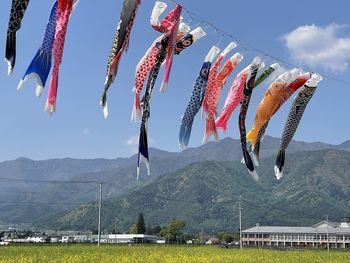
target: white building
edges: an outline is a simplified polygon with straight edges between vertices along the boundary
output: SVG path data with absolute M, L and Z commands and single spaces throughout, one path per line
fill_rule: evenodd
M 61 242 L 64 243 L 73 243 L 74 241 L 74 236 L 62 236 Z
M 108 234 L 108 238 L 107 242 L 110 243 L 119 243 L 123 244 L 132 243 L 161 243 L 163 239 L 165 244 L 165 240 L 162 238 L 155 236 L 151 235 L 139 234 L 110 234 L 109 236 Z
M 29 239 L 31 243 L 46 243 L 46 237 L 42 237 L 41 235 L 41 237 L 37 236 L 32 237 L 28 238 Z
M 343 222 L 331 222 L 323 221 L 313 226 L 307 227 L 279 226 L 261 226 L 257 224 L 256 226 L 242 231 L 242 239 L 243 245 L 254 246 L 269 246 L 292 247 L 327 247 L 328 242 L 331 248 L 350 248 L 350 223 L 346 220 Z M 327 237 L 327 232 L 328 234 L 328 240 Z
M 73 238 L 73 242 L 76 243 L 89 243 L 91 239 L 91 237 L 86 235 L 74 235 Z

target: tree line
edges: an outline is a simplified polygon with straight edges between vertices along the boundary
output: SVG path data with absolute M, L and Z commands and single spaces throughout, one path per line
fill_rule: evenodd
M 179 219 L 173 219 L 167 224 L 163 226 L 155 225 L 157 226 L 146 226 L 143 213 L 139 213 L 137 220 L 137 223 L 132 224 L 129 231 L 130 234 L 141 234 L 154 235 L 164 237 L 167 243 L 184 243 L 188 240 L 192 240 L 196 239 L 200 243 L 204 243 L 208 238 L 213 236 L 208 236 L 201 234 L 199 235 L 189 234 L 183 231 L 186 226 L 186 221 Z M 215 236 L 220 243 L 231 243 L 239 240 L 239 233 L 228 233 L 224 231 L 219 231 Z

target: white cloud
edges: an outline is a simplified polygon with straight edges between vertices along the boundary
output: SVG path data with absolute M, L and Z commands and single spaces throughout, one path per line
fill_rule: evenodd
M 293 59 L 299 63 L 303 63 L 311 67 L 321 67 L 327 70 L 344 72 L 348 69 L 350 58 L 350 37 L 342 37 L 338 36 L 341 29 L 345 27 L 344 25 L 333 24 L 324 27 L 320 27 L 315 25 L 307 25 L 298 27 L 289 33 L 283 36 L 283 39 Z
M 137 136 L 133 136 L 129 138 L 126 142 L 126 144 L 130 146 L 137 145 L 138 145 L 139 139 L 139 137 Z
M 133 136 L 129 138 L 126 142 L 127 145 L 131 146 L 138 145 L 139 141 L 139 136 Z M 155 144 L 155 140 L 152 138 L 148 138 L 148 144 L 151 145 Z

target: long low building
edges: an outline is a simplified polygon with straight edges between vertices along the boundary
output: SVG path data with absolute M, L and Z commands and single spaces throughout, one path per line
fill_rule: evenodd
M 142 234 L 112 234 L 108 235 L 108 240 L 107 238 L 106 243 L 118 243 L 122 244 L 129 243 L 165 243 L 165 242 L 164 238 L 161 238 L 157 236 Z
M 332 248 L 350 248 L 350 227 L 349 220 L 344 220 L 344 222 L 331 222 L 323 221 L 315 225 L 308 227 L 278 226 L 261 226 L 258 224 L 254 227 L 242 231 L 242 244 L 248 246 L 266 246 L 289 247 L 327 247 L 327 243 Z M 326 237 L 328 232 L 328 238 Z

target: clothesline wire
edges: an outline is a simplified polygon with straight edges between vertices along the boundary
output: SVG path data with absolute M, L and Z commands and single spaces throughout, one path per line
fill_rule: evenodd
M 222 41 L 222 36 L 226 36 L 234 41 L 240 46 L 241 46 L 247 51 L 254 51 L 267 58 L 271 59 L 284 65 L 291 68 L 300 68 L 307 69 L 306 67 L 302 67 L 291 63 L 283 59 L 274 56 L 258 48 L 239 39 L 234 36 L 230 33 L 226 31 L 209 21 L 205 19 L 185 6 L 181 3 L 176 0 L 166 0 L 180 5 L 184 11 L 185 9 L 185 13 L 190 17 L 190 22 L 193 22 L 194 20 L 198 20 L 200 24 L 210 26 L 215 30 L 209 34 L 215 33 L 219 33 L 223 34 L 220 36 L 219 43 Z M 348 81 L 332 77 L 322 74 L 323 78 L 326 80 L 330 80 L 341 83 L 350 85 L 350 81 Z M 307 71 L 316 72 L 311 70 Z

